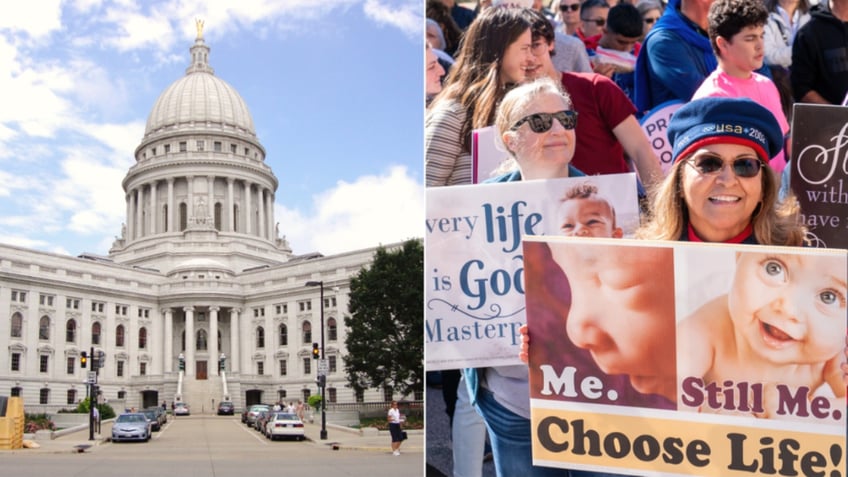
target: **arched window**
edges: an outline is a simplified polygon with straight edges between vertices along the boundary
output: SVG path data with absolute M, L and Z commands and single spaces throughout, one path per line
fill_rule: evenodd
M 100 345 L 101 339 L 101 326 L 99 322 L 94 322 L 92 325 L 92 333 L 91 340 L 93 345 Z
M 256 344 L 257 348 L 264 348 L 265 344 L 264 329 L 263 327 L 257 327 L 256 332 Z
M 163 227 L 164 232 L 168 232 L 168 205 L 164 203 L 162 210 L 163 214 L 162 215 L 162 221 Z
M 214 206 L 214 223 L 215 229 L 219 231 L 222 230 L 222 225 L 221 227 L 222 219 L 222 204 L 218 201 Z
M 239 206 L 234 204 L 232 214 L 233 212 L 233 232 L 237 232 L 239 227 L 238 217 L 239 217 Z
M 329 318 L 327 321 L 327 332 L 329 341 L 337 341 L 337 323 L 335 318 Z
M 123 347 L 125 342 L 125 330 L 123 325 L 117 325 L 116 330 L 115 345 L 118 347 Z
M 138 343 L 138 347 L 141 349 L 146 349 L 147 345 L 147 332 L 145 327 L 141 327 L 139 330 Z
M 285 324 L 281 324 L 279 328 L 279 346 L 287 346 L 287 340 L 288 342 L 287 333 L 287 327 Z
M 71 343 L 75 342 L 76 338 L 76 323 L 74 319 L 69 319 L 66 323 L 66 342 Z
M 48 316 L 42 316 L 39 322 L 39 340 L 50 340 L 50 320 Z
M 187 206 L 184 202 L 179 204 L 179 223 L 180 231 L 184 231 L 187 227 Z
M 208 344 L 207 346 L 208 339 L 207 334 L 205 330 L 201 329 L 196 334 L 196 350 L 203 351 L 207 350 Z
M 11 331 L 10 335 L 14 338 L 22 338 L 23 316 L 17 312 L 12 315 L 11 320 Z
M 309 321 L 305 321 L 302 326 L 302 343 L 307 344 L 312 342 L 311 324 Z

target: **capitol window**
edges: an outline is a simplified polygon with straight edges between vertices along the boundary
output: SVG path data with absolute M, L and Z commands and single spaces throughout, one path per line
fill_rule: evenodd
M 26 301 L 26 293 L 28 293 L 24 291 L 12 290 L 11 295 L 11 301 L 21 303 L 25 303 Z

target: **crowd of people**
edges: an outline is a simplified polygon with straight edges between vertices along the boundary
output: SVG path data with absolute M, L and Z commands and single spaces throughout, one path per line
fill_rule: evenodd
M 635 237 L 654 240 L 805 246 L 805 232 L 798 204 L 790 192 L 780 197 L 782 171 L 789 170 L 792 106 L 797 103 L 847 104 L 848 92 L 848 0 L 669 0 L 667 4 L 659 0 L 509 0 L 477 1 L 473 10 L 452 0 L 427 0 L 427 110 L 425 118 L 425 171 L 427 188 L 471 184 L 473 131 L 492 126 L 510 156 L 485 182 L 507 182 L 629 172 L 637 172 L 644 219 Z M 532 466 L 527 366 L 501 366 L 458 370 L 442 384 L 452 422 L 455 476 L 479 476 L 485 447 L 490 444 L 498 476 L 600 476 L 608 474 Z M 667 137 L 673 147 L 671 167 L 665 174 L 638 120 L 669 101 L 684 104 L 672 116 Z M 524 326 L 521 357 L 526 363 L 531 335 Z M 755 137 L 737 132 L 757 130 Z

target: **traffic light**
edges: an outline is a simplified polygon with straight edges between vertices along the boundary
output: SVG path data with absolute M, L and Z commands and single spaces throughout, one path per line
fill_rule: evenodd
M 326 384 L 326 376 L 324 375 L 320 375 L 317 377 L 316 384 L 317 384 L 319 388 L 324 388 Z
M 225 362 L 226 358 L 222 357 L 220 358 L 219 359 L 219 371 L 225 371 Z
M 179 360 L 179 370 L 181 371 L 185 371 L 185 359 L 182 357 L 180 357 Z
M 80 364 L 81 368 L 86 368 L 88 359 L 87 352 L 83 351 L 82 351 L 80 355 Z
M 320 357 L 320 351 L 318 343 L 313 343 L 312 353 L 313 359 L 319 359 Z

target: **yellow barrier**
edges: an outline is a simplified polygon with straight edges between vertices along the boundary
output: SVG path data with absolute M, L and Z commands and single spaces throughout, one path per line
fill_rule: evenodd
M 25 422 L 23 401 L 21 397 L 10 397 L 7 402 L 6 415 L 0 418 L 0 450 L 22 449 L 23 444 L 24 424 Z

